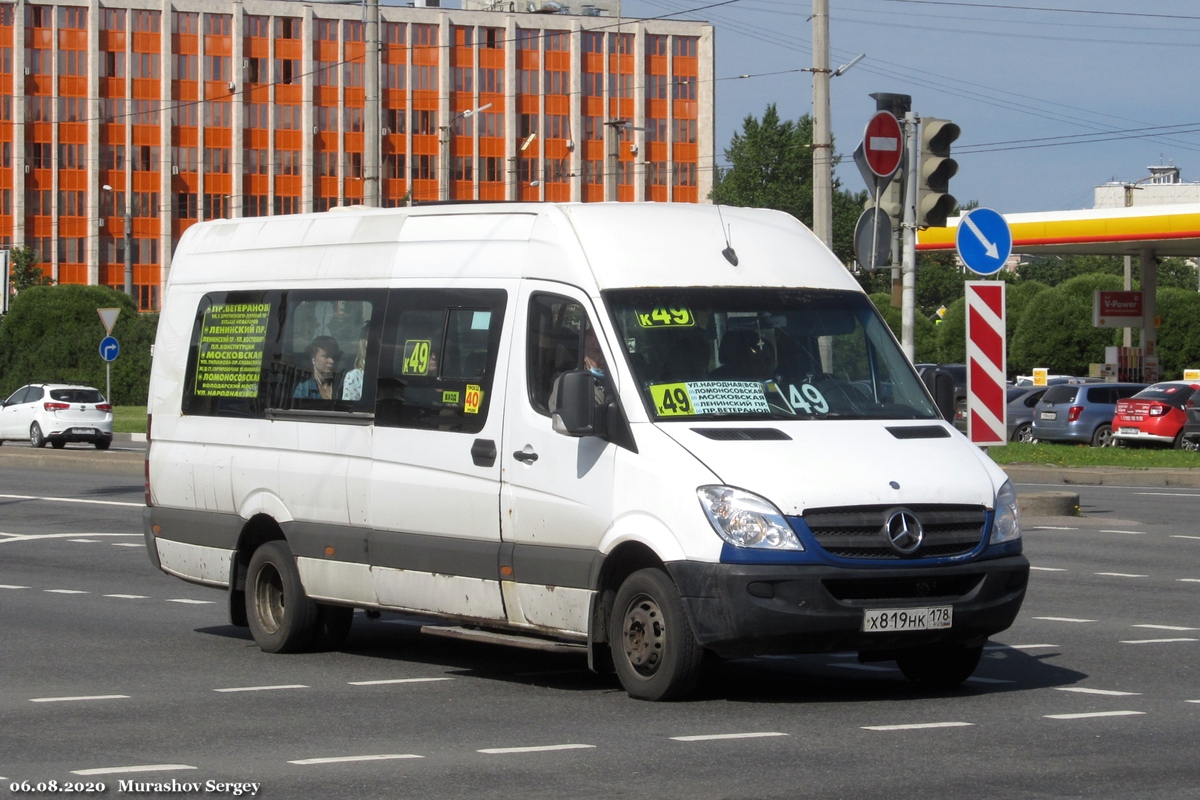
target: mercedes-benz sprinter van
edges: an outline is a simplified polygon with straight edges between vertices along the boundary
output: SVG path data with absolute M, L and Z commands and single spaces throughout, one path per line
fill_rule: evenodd
M 1011 626 L 1024 597 L 1028 574 L 1014 489 L 1001 470 L 945 420 L 880 315 L 842 264 L 801 223 L 783 213 L 711 205 L 631 204 L 444 205 L 211 221 L 190 227 L 173 256 L 152 363 L 145 531 L 151 561 L 170 575 L 227 591 L 231 618 L 271 653 L 335 647 L 346 637 L 356 609 L 412 614 L 431 632 L 585 652 L 593 669 L 615 672 L 630 695 L 654 700 L 683 696 L 695 685 L 706 652 L 723 657 L 853 650 L 865 661 L 894 660 L 910 679 L 928 685 L 955 684 L 972 674 L 988 637 Z

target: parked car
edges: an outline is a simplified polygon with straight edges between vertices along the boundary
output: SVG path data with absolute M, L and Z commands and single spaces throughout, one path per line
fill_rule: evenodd
M 48 441 L 55 449 L 61 449 L 69 442 L 88 442 L 100 450 L 108 449 L 112 440 L 112 407 L 97 389 L 85 386 L 60 384 L 31 384 L 19 388 L 0 405 L 0 441 L 28 439 L 32 447 L 43 447 Z
M 1015 442 L 1029 442 L 1033 441 L 1032 423 L 1034 415 L 1034 407 L 1046 392 L 1048 387 L 1042 386 L 1017 386 L 1006 389 L 1007 415 L 1007 431 L 1009 440 Z
M 1039 441 L 1085 443 L 1094 447 L 1107 446 L 1110 442 L 1113 418 L 1118 400 L 1131 397 L 1147 386 L 1140 383 L 1069 383 L 1050 386 L 1035 406 L 1032 425 L 1033 438 Z
M 1200 451 L 1200 391 L 1193 393 L 1188 399 L 1184 406 L 1186 418 L 1181 445 L 1182 450 Z
M 1179 449 L 1183 447 L 1184 429 L 1188 416 L 1183 407 L 1196 391 L 1198 384 L 1188 381 L 1168 381 L 1153 384 L 1132 397 L 1118 402 L 1112 423 L 1114 443 L 1148 443 L 1166 445 Z

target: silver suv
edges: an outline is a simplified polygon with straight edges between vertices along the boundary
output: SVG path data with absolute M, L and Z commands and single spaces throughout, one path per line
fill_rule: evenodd
M 1082 443 L 1096 447 L 1109 446 L 1112 433 L 1112 421 L 1118 400 L 1130 397 L 1145 388 L 1146 384 L 1124 383 L 1088 383 L 1084 384 L 1061 384 L 1049 387 L 1035 407 L 1032 422 L 1032 436 L 1036 441 Z
M 113 416 L 111 406 L 97 389 L 87 386 L 60 384 L 32 384 L 19 388 L 0 405 L 0 441 L 28 439 L 32 447 L 41 448 L 48 442 L 56 449 L 61 449 L 69 442 L 84 442 L 93 444 L 98 450 L 107 450 L 111 444 Z

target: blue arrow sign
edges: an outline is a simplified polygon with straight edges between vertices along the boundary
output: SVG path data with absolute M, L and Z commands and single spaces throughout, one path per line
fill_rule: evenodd
M 116 360 L 119 354 L 119 343 L 113 336 L 106 336 L 100 343 L 99 351 L 102 358 L 107 362 L 111 362 Z
M 1012 247 L 1012 234 L 1007 222 L 999 213 L 987 208 L 975 208 L 962 217 L 957 228 L 956 243 L 959 256 L 968 268 L 981 275 L 993 275 L 1001 269 L 1010 256 Z

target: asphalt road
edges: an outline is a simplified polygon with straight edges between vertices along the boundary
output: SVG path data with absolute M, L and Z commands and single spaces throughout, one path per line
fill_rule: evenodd
M 582 657 L 536 653 L 427 637 L 402 618 L 358 619 L 344 650 L 334 653 L 274 657 L 260 652 L 244 631 L 226 625 L 223 593 L 183 583 L 151 568 L 140 535 L 141 478 L 136 472 L 44 470 L 6 460 L 0 466 L 0 788 L 31 783 L 30 797 L 58 796 L 37 783 L 104 783 L 106 796 L 160 796 L 158 782 L 204 796 L 236 796 L 233 784 L 258 784 L 255 796 L 281 798 L 702 798 L 1197 797 L 1200 776 L 1200 533 L 1193 522 L 1200 488 L 1079 486 L 1084 517 L 1026 519 L 1026 551 L 1035 567 L 1025 607 L 1014 628 L 994 638 L 974 678 L 956 691 L 932 694 L 915 691 L 889 663 L 863 665 L 843 655 L 744 660 L 712 665 L 696 700 L 658 705 L 630 700 L 611 677 L 590 674 Z

